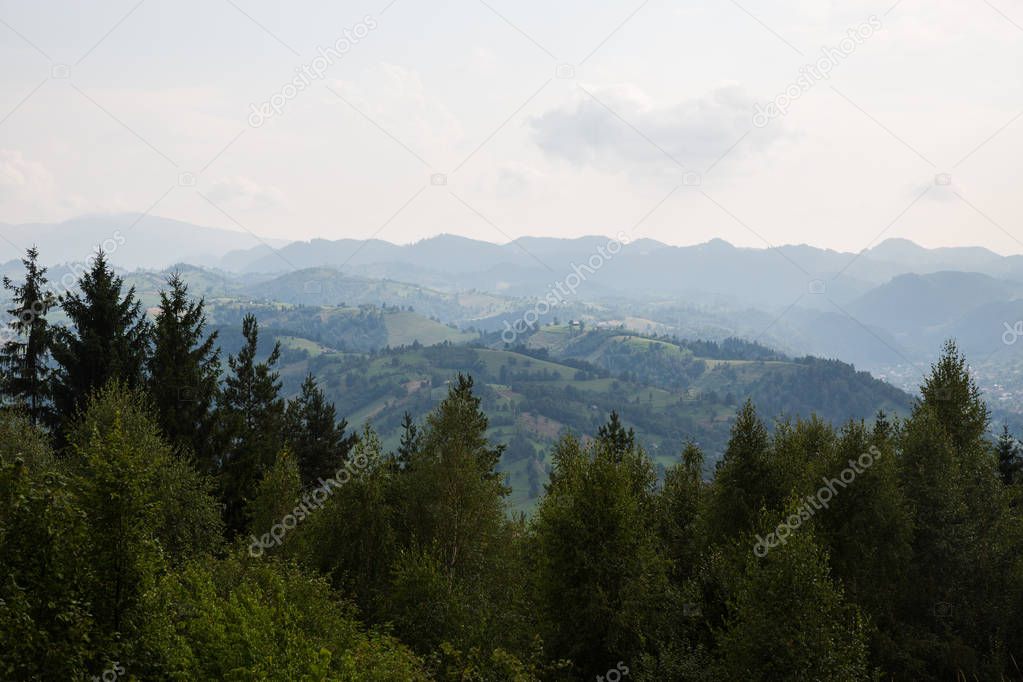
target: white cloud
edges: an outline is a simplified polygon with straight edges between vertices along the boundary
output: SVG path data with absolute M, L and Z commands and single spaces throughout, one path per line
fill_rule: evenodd
M 694 170 L 702 170 L 721 156 L 752 128 L 754 101 L 739 85 L 724 85 L 700 97 L 669 106 L 659 106 L 638 89 L 630 86 L 597 89 L 584 85 L 585 91 L 576 102 L 547 112 L 531 121 L 534 142 L 547 154 L 567 160 L 577 165 L 588 165 L 611 171 L 629 170 L 626 166 L 655 170 L 674 166 L 672 158 Z M 751 136 L 749 143 L 733 153 L 737 156 L 761 150 L 779 136 L 780 132 L 772 131 L 770 135 Z
M 500 167 L 497 172 L 495 183 L 496 192 L 498 196 L 508 198 L 520 197 L 541 188 L 549 182 L 549 178 L 542 172 L 528 165 L 519 163 L 514 163 Z
M 394 64 L 382 62 L 351 80 L 334 81 L 332 85 L 371 119 L 431 161 L 450 152 L 450 146 L 465 138 L 461 124 L 443 102 L 429 92 L 417 70 Z
M 14 150 L 0 149 L 0 196 L 6 200 L 32 202 L 44 199 L 51 194 L 53 187 L 53 178 L 48 169 L 41 163 L 26 159 L 20 151 Z
M 284 202 L 284 193 L 276 187 L 262 185 L 249 178 L 240 176 L 220 180 L 213 184 L 208 193 L 209 198 L 214 201 L 227 203 L 243 210 L 262 210 L 281 206 Z

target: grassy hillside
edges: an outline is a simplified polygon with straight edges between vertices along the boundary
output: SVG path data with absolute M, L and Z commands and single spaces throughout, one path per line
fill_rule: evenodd
M 288 391 L 294 391 L 305 374 L 312 371 L 324 387 L 328 396 L 354 427 L 370 420 L 391 449 L 397 445 L 402 414 L 424 415 L 445 396 L 447 383 L 458 373 L 472 374 L 490 421 L 490 437 L 509 446 L 500 466 L 513 490 L 512 503 L 518 509 L 529 509 L 546 481 L 549 448 L 564 433 L 593 434 L 614 408 L 633 429 L 660 468 L 672 464 L 686 441 L 697 441 L 714 460 L 724 450 L 735 409 L 749 395 L 768 417 L 811 413 L 778 396 L 794 393 L 809 399 L 831 396 L 817 413 L 836 423 L 854 417 L 871 418 L 877 409 L 907 413 L 909 396 L 846 365 L 802 360 L 751 360 L 696 356 L 692 350 L 662 341 L 594 331 L 607 344 L 606 353 L 645 362 L 653 369 L 681 365 L 700 370 L 684 383 L 647 381 L 628 368 L 620 373 L 577 358 L 538 357 L 548 353 L 547 349 L 502 349 L 448 344 L 383 351 L 370 356 L 313 351 L 290 354 L 282 373 Z M 848 398 L 854 390 L 858 399 Z
M 263 330 L 275 336 L 306 340 L 324 350 L 365 353 L 388 347 L 395 347 L 415 344 L 462 343 L 475 339 L 476 335 L 407 310 L 392 308 L 383 309 L 367 305 L 351 307 L 305 306 L 285 304 L 259 304 L 232 300 L 211 302 L 210 311 L 211 321 L 227 335 L 232 335 L 231 329 L 240 329 L 242 317 L 250 312 L 256 315 Z M 226 353 L 234 352 L 241 343 L 239 336 L 236 344 L 227 339 L 222 343 Z M 298 347 L 295 342 L 291 342 L 291 347 Z

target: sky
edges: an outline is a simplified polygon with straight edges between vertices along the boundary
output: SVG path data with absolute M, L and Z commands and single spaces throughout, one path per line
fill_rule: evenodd
M 686 246 L 718 237 L 743 247 L 803 243 L 855 253 L 889 237 L 906 237 L 926 246 L 982 245 L 1003 254 L 1023 253 L 1020 151 L 1023 147 L 1023 0 L 850 0 L 839 3 L 804 0 L 643 1 L 381 0 L 271 2 L 267 0 L 106 0 L 91 2 L 0 0 L 0 223 L 53 222 L 93 213 L 138 212 L 284 239 L 375 237 L 402 244 L 446 232 L 501 243 L 522 236 L 630 235 Z

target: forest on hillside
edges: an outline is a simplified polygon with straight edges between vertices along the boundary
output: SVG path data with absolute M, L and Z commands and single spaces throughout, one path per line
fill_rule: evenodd
M 430 413 L 405 415 L 400 446 L 386 450 L 370 425 L 354 433 L 310 374 L 294 399 L 283 397 L 279 345 L 259 354 L 260 324 L 251 314 L 242 320 L 243 343 L 224 359 L 203 307 L 180 278 L 170 277 L 152 320 L 100 252 L 73 291 L 54 292 L 31 250 L 22 282 L 3 280 L 14 301 L 0 354 L 3 402 L 0 423 L 0 680 L 394 680 L 525 681 L 538 680 L 1020 680 L 1023 669 L 1023 453 L 1008 429 L 992 440 L 989 412 L 956 344 L 948 341 L 905 419 L 886 414 L 836 427 L 818 417 L 782 421 L 769 430 L 751 400 L 736 413 L 723 457 L 707 480 L 700 446 L 679 441 L 678 456 L 661 480 L 639 437 L 612 410 L 593 433 L 562 436 L 550 450 L 551 476 L 531 516 L 509 514 L 507 487 L 497 469 L 504 448 L 487 438 L 488 420 L 472 376 L 458 373 Z

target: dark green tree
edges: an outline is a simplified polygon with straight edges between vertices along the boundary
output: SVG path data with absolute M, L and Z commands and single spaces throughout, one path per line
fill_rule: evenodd
M 217 393 L 220 370 L 219 349 L 215 346 L 217 332 L 207 335 L 203 300 L 193 301 L 189 299 L 187 285 L 176 272 L 167 281 L 169 291 L 160 291 L 160 303 L 153 330 L 153 354 L 148 358 L 149 390 L 155 405 L 160 426 L 166 440 L 179 451 L 187 451 L 199 461 L 208 461 L 212 434 L 212 409 Z
M 347 421 L 338 422 L 334 405 L 328 401 L 311 373 L 303 382 L 300 395 L 289 402 L 286 410 L 287 439 L 290 450 L 296 461 L 303 485 L 309 486 L 321 479 L 330 478 L 348 457 L 350 451 L 357 439 L 355 434 L 346 434 Z
M 901 676 L 914 678 L 971 677 L 995 679 L 1013 670 L 1009 653 L 1001 643 L 1018 636 L 1018 612 L 1012 613 L 1013 594 L 1018 594 L 1021 548 L 1018 516 L 1008 506 L 1009 492 L 1000 480 L 997 461 L 987 437 L 988 410 L 962 356 L 953 342 L 948 342 L 921 389 L 922 397 L 901 433 L 900 478 L 912 520 L 911 556 L 905 588 L 897 605 L 901 638 L 898 646 L 904 661 Z
M 413 454 L 409 468 L 395 472 L 394 500 L 395 532 L 398 548 L 387 596 L 387 618 L 417 651 L 432 650 L 446 642 L 459 652 L 477 648 L 488 652 L 517 640 L 524 615 L 519 605 L 521 567 L 513 560 L 517 542 L 515 528 L 507 518 L 506 497 L 508 493 L 496 468 L 504 447 L 491 444 L 487 437 L 488 418 L 482 411 L 470 377 L 460 375 L 451 385 L 447 396 L 427 418 L 420 446 Z
M 285 403 L 280 396 L 281 384 L 278 373 L 274 368 L 280 358 L 280 343 L 276 343 L 265 362 L 256 362 L 259 330 L 256 318 L 250 314 L 245 316 L 242 327 L 245 344 L 238 354 L 227 359 L 230 371 L 220 395 L 216 414 L 219 432 L 218 444 L 220 448 L 215 466 L 219 472 L 225 505 L 225 519 L 229 532 L 238 533 L 246 527 L 246 508 L 254 498 L 258 484 L 275 460 L 284 443 L 284 425 Z
M 930 376 L 921 388 L 922 404 L 936 415 L 939 421 L 948 432 L 954 446 L 958 449 L 967 448 L 982 438 L 987 429 L 990 413 L 982 399 L 980 389 L 971 376 L 966 359 L 952 339 L 944 344 L 939 360 L 932 367 Z
M 638 661 L 643 654 L 652 652 L 667 609 L 669 562 L 663 553 L 658 532 L 658 501 L 655 492 L 656 477 L 651 462 L 639 447 L 616 448 L 630 441 L 626 438 L 599 438 L 587 449 L 571 436 L 563 438 L 555 448 L 550 482 L 533 519 L 531 552 L 543 639 L 556 657 L 570 659 L 585 680 L 604 673 L 619 660 Z M 610 422 L 603 433 L 623 433 Z
M 0 680 L 85 679 L 94 653 L 93 631 L 95 624 L 88 600 L 93 569 L 85 514 L 68 483 L 68 477 L 55 466 L 44 434 L 30 424 L 26 416 L 3 409 L 0 416 L 0 586 Z
M 403 416 L 402 427 L 402 433 L 396 459 L 399 465 L 403 468 L 408 466 L 419 447 L 421 434 L 417 425 L 410 413 L 406 411 Z
M 703 453 L 693 442 L 686 444 L 679 463 L 667 469 L 663 485 L 658 495 L 658 518 L 660 537 L 667 556 L 672 560 L 672 577 L 679 583 L 691 575 L 698 560 L 702 546 L 703 534 L 698 517 L 705 503 L 706 486 L 702 480 Z
M 144 386 L 145 361 L 148 354 L 150 327 L 133 286 L 122 296 L 123 280 L 115 274 L 101 249 L 95 257 L 91 269 L 78 281 L 79 290 L 60 297 L 60 304 L 71 324 L 54 330 L 52 351 L 56 366 L 53 396 L 58 420 L 65 426 L 84 405 L 91 393 L 115 378 L 129 388 Z
M 598 439 L 602 441 L 607 445 L 611 452 L 622 453 L 633 449 L 635 445 L 635 433 L 631 427 L 627 431 L 621 422 L 617 411 L 612 411 L 608 422 L 598 428 Z
M 802 528 L 786 542 L 761 559 L 750 556 L 735 592 L 728 600 L 729 613 L 723 630 L 718 633 L 718 676 L 709 679 L 763 681 L 831 680 L 837 682 L 854 682 L 871 678 L 868 672 L 864 622 L 857 608 L 847 602 L 840 585 L 835 584 L 829 575 L 827 555 L 815 542 L 811 528 Z
M 751 401 L 747 400 L 740 410 L 732 427 L 730 439 L 723 457 L 718 464 L 710 501 L 709 518 L 712 533 L 719 539 L 727 539 L 752 530 L 761 508 L 778 509 L 782 503 L 784 494 L 780 489 L 778 481 L 779 473 L 772 466 L 768 432 Z
M 135 679 L 210 680 L 336 680 L 424 682 L 437 678 L 427 674 L 423 662 L 392 636 L 380 631 L 367 631 L 358 620 L 354 609 L 320 577 L 301 570 L 296 565 L 267 558 L 257 561 L 233 553 L 224 559 L 192 562 L 179 571 L 167 574 L 151 593 L 148 624 L 151 636 L 162 644 L 156 656 L 134 661 L 127 669 Z
M 1003 424 L 1003 429 L 996 444 L 999 474 L 1004 484 L 1009 485 L 1023 481 L 1023 451 L 1018 442 L 1009 431 L 1008 426 Z
M 31 247 L 22 260 L 25 270 L 25 281 L 19 285 L 6 276 L 2 280 L 3 288 L 11 292 L 12 307 L 7 311 L 12 318 L 3 330 L 4 343 L 0 347 L 0 367 L 4 371 L 0 389 L 4 396 L 18 403 L 23 403 L 32 422 L 38 424 L 49 420 L 50 373 L 47 363 L 51 336 L 46 315 L 56 301 L 53 293 L 47 290 L 46 268 L 38 264 L 38 249 Z

